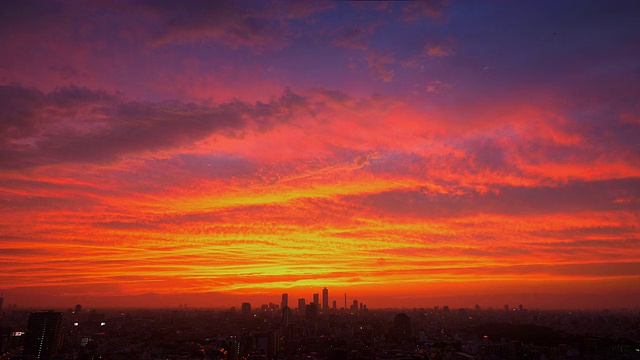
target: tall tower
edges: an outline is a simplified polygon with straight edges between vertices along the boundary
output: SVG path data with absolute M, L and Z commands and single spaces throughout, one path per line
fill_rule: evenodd
M 325 312 L 327 312 L 329 309 L 329 299 L 328 290 L 326 287 L 323 289 L 322 296 L 323 305 L 322 307 Z
M 403 341 L 409 341 L 412 337 L 412 330 L 411 321 L 410 317 L 403 313 L 398 313 L 394 318 L 394 334 L 398 340 Z
M 243 302 L 241 306 L 242 315 L 245 317 L 251 317 L 252 313 L 252 311 L 251 304 L 247 302 Z
M 313 294 L 313 303 L 316 304 L 316 308 L 319 308 L 319 295 L 320 294 L 317 293 Z
M 286 306 L 282 308 L 282 328 L 285 329 L 289 326 L 290 321 L 291 317 L 291 309 L 287 306 Z
M 27 327 L 27 331 L 23 354 L 34 356 L 39 360 L 47 360 L 56 354 L 61 340 L 63 320 L 63 313 L 50 311 L 44 312 L 33 312 L 29 315 Z
M 285 309 L 283 308 L 288 307 L 288 293 L 284 293 L 282 294 L 281 305 L 281 309 Z

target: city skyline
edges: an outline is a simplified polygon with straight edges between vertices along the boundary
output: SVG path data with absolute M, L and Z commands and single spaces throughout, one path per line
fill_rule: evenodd
M 347 293 L 342 294 L 338 297 L 328 297 L 328 288 L 324 287 L 323 290 L 322 303 L 316 303 L 314 293 L 311 300 L 307 301 L 305 297 L 295 297 L 295 307 L 289 307 L 289 293 L 282 293 L 280 296 L 280 303 L 274 302 L 275 298 L 260 298 L 262 302 L 256 303 L 252 303 L 245 299 L 239 304 L 231 304 L 231 306 L 226 306 L 229 304 L 207 304 L 193 307 L 193 309 L 215 309 L 219 310 L 238 309 L 244 313 L 260 311 L 267 309 L 270 311 L 283 311 L 285 307 L 299 314 L 304 314 L 304 306 L 314 304 L 319 315 L 333 314 L 337 311 L 351 311 L 351 305 L 356 305 L 365 306 L 365 309 L 394 309 L 393 307 L 372 308 L 367 306 L 365 301 L 359 300 L 357 295 L 349 297 Z M 508 311 L 519 309 L 521 311 L 524 309 L 522 303 L 516 307 L 509 307 L 508 304 L 501 306 L 495 306 L 498 304 L 484 304 L 481 307 L 478 303 L 471 306 L 459 306 L 459 308 L 479 310 L 485 308 L 498 310 L 502 307 Z M 427 306 L 423 303 L 421 308 L 432 308 L 438 310 L 442 307 L 445 311 L 449 311 L 450 306 L 447 304 L 440 304 L 433 306 Z M 153 306 L 143 306 L 137 308 L 154 308 L 158 309 L 175 307 L 175 304 L 171 305 L 165 304 L 164 307 Z M 75 303 L 73 313 L 78 314 L 82 311 L 83 305 Z M 58 310 L 65 308 L 70 311 L 72 306 L 68 303 L 63 305 L 58 304 Z M 190 308 L 189 304 L 185 303 L 179 303 L 177 308 L 186 309 Z M 18 308 L 16 304 L 9 304 L 8 311 L 13 311 Z M 20 308 L 25 308 L 33 310 L 38 307 L 23 304 Z M 102 306 L 101 309 L 115 309 L 120 308 L 119 306 Z M 337 299 L 344 300 L 344 307 L 337 306 Z M 3 298 L 0 296 L 0 314 L 2 314 L 2 304 Z M 52 308 L 43 312 L 44 306 L 39 310 L 43 313 L 52 312 Z M 394 308 L 400 309 L 407 308 L 404 306 Z M 90 310 L 84 309 L 88 312 L 95 311 L 95 309 Z M 95 306 L 95 304 L 90 304 L 90 308 Z
M 280 312 L 277 303 L 256 307 L 244 302 L 241 309 L 192 309 L 184 307 L 177 309 L 87 309 L 79 304 L 65 312 L 10 310 L 1 318 L 0 351 L 5 359 L 58 359 L 73 358 L 90 360 L 96 356 L 108 358 L 125 356 L 134 359 L 152 356 L 158 359 L 172 358 L 225 360 L 256 359 L 286 359 L 307 358 L 320 360 L 369 359 L 494 359 L 499 360 L 600 358 L 609 360 L 638 358 L 640 350 L 637 323 L 640 318 L 639 309 L 619 309 L 575 311 L 533 310 L 520 306 L 516 309 L 486 309 L 476 305 L 474 309 L 452 309 L 448 306 L 429 308 L 370 310 L 354 301 L 352 308 L 346 311 L 334 309 L 320 314 L 312 303 L 306 306 L 307 311 L 295 311 L 286 306 Z
M 567 310 L 630 309 L 637 308 L 633 300 L 626 305 L 608 304 L 601 306 L 592 305 L 601 302 L 603 298 L 585 300 L 582 296 L 568 297 L 574 303 L 558 306 L 552 295 L 546 294 L 535 294 L 535 296 L 507 294 L 493 294 L 486 296 L 470 296 L 466 297 L 450 296 L 407 299 L 394 296 L 383 297 L 350 295 L 343 293 L 327 298 L 330 306 L 325 310 L 322 303 L 316 304 L 314 298 L 313 287 L 309 293 L 288 293 L 269 295 L 248 294 L 236 295 L 208 293 L 198 294 L 176 294 L 170 295 L 149 293 L 139 295 L 136 300 L 124 303 L 113 297 L 105 297 L 101 298 L 76 296 L 70 297 L 47 296 L 46 300 L 26 298 L 15 298 L 13 303 L 5 303 L 5 307 L 8 312 L 18 309 L 27 309 L 39 311 L 61 310 L 74 308 L 99 309 L 196 309 L 228 310 L 234 308 L 241 312 L 246 303 L 250 312 L 261 312 L 265 306 L 270 310 L 282 311 L 283 298 L 287 297 L 287 307 L 299 314 L 305 314 L 304 306 L 313 304 L 318 314 L 334 313 L 336 311 L 349 312 L 354 304 L 366 305 L 369 310 L 401 309 L 437 309 L 447 311 L 461 309 L 485 309 L 514 311 L 523 309 L 523 302 L 527 303 L 531 310 Z M 374 306 L 368 306 L 371 300 Z
M 525 304 L 533 308 L 607 308 L 640 306 L 640 256 L 640 64 L 640 2 L 620 1 L 507 2 L 443 1 L 374 2 L 241 1 L 158 1 L 86 2 L 19 1 L 0 3 L 0 260 L 0 291 L 5 303 L 22 306 L 169 307 L 185 304 L 195 307 L 239 306 L 242 302 L 282 304 L 284 292 L 291 310 L 299 297 L 342 308 L 344 292 L 374 308 Z M 327 303 L 321 295 L 324 287 L 330 290 Z

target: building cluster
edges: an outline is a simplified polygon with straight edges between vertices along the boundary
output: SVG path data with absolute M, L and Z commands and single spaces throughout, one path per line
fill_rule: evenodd
M 301 315 L 310 318 L 314 318 L 320 315 L 328 315 L 347 312 L 354 314 L 367 311 L 367 307 L 365 303 L 360 303 L 355 298 L 348 307 L 346 292 L 344 295 L 344 307 L 338 308 L 337 300 L 333 300 L 330 307 L 329 290 L 325 287 L 322 291 L 322 303 L 320 303 L 320 294 L 315 292 L 312 296 L 312 301 L 308 303 L 305 298 L 301 298 L 297 299 L 297 304 L 293 308 L 289 306 L 289 294 L 286 293 L 282 294 L 280 304 L 270 303 L 261 305 L 260 312 L 267 312 L 282 311 L 283 321 L 287 321 L 287 325 L 292 316 L 297 315 Z M 251 303 L 245 302 L 241 306 L 241 312 L 245 317 L 254 315 Z M 231 307 L 231 311 L 235 311 L 235 307 Z
M 253 307 L 248 303 L 227 310 L 193 309 L 182 306 L 178 309 L 88 310 L 79 305 L 65 311 L 35 311 L 31 309 L 10 308 L 0 312 L 0 360 L 178 360 L 333 359 L 355 360 L 364 359 L 427 359 L 530 360 L 599 359 L 640 359 L 640 309 L 623 311 L 530 311 L 521 306 L 517 308 L 482 309 L 478 304 L 472 309 L 451 309 L 447 306 L 423 309 L 369 309 L 354 300 L 338 308 L 336 301 L 330 302 L 326 287 L 321 294 L 313 294 L 311 303 L 299 298 L 295 307 L 290 307 L 288 294 L 283 294 L 279 302 Z

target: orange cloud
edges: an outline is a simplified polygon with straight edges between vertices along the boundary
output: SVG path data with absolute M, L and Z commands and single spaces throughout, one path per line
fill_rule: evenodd
M 475 132 L 455 140 L 424 135 L 435 127 L 398 103 L 321 92 L 291 101 L 273 115 L 296 119 L 239 137 L 214 135 L 190 147 L 176 146 L 144 159 L 127 158 L 107 164 L 65 163 L 31 169 L 28 177 L 5 171 L 3 179 L 5 246 L 2 259 L 4 268 L 17 275 L 3 281 L 3 288 L 26 286 L 90 286 L 113 283 L 114 293 L 171 292 L 178 286 L 183 291 L 200 292 L 212 289 L 243 293 L 320 285 L 367 287 L 375 284 L 445 281 L 535 281 L 543 278 L 552 283 L 575 277 L 585 280 L 624 279 L 637 275 L 632 265 L 638 256 L 631 240 L 639 231 L 630 217 L 637 202 L 616 200 L 637 198 L 635 179 L 607 180 L 575 174 L 571 177 L 580 181 L 567 183 L 563 172 L 554 174 L 542 151 L 535 160 L 544 173 L 533 172 L 514 144 L 537 141 L 550 131 L 544 126 L 522 124 L 507 137 L 479 141 Z M 569 147 L 583 147 L 581 139 L 555 130 L 550 142 Z M 602 274 L 586 274 L 578 264 L 609 263 Z M 43 238 L 47 238 L 47 251 L 37 251 Z M 577 270 L 568 272 L 551 264 L 572 266 Z M 435 121 L 442 134 L 453 131 Z M 362 143 L 379 135 L 380 143 Z M 634 168 L 630 164 L 627 171 L 619 175 L 633 175 Z

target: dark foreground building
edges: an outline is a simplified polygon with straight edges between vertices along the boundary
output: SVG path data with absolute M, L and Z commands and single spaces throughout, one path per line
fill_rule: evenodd
M 33 356 L 39 360 L 47 360 L 57 353 L 61 338 L 63 321 L 63 313 L 50 311 L 44 312 L 34 312 L 29 315 L 25 343 L 23 353 L 25 355 Z

